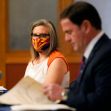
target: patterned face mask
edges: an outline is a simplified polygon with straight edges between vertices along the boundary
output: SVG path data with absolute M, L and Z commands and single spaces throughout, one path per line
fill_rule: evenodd
M 50 43 L 50 38 L 48 37 L 44 37 L 46 38 L 42 37 L 38 38 L 39 37 L 32 37 L 32 44 L 34 48 L 37 52 L 39 52 L 43 50 L 44 50 L 49 47 Z

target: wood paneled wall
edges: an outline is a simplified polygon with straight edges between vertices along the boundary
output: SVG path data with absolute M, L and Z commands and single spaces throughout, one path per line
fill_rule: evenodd
M 1 80 L 0 78 L 0 85 L 3 85 L 1 84 L 5 85 L 5 64 L 6 50 L 6 35 L 7 37 L 6 31 L 7 33 L 6 25 L 7 21 L 6 23 L 7 20 L 6 17 L 7 19 L 6 6 L 7 8 L 6 4 L 6 0 L 1 0 L 0 3 L 1 1 L 0 6 L 0 72 L 1 70 L 3 74 L 4 74 L 2 78 Z
M 6 75 L 7 73 L 6 78 L 6 85 L 7 89 L 9 89 L 13 87 L 24 75 L 24 74 L 26 67 L 27 64 L 26 63 L 22 63 L 18 64 L 16 63 L 12 63 L 14 64 L 7 64 L 6 67 Z

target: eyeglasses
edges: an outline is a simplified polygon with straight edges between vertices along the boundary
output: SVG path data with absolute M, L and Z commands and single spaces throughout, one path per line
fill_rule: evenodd
M 38 34 L 31 33 L 31 37 L 47 37 L 51 35 L 49 34 L 44 34 L 46 33 Z

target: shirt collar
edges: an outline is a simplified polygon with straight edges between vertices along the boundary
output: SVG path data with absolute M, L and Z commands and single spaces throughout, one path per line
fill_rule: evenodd
M 89 56 L 93 48 L 97 42 L 101 37 L 104 33 L 102 30 L 100 33 L 96 35 L 97 36 L 93 38 L 90 42 L 86 48 L 85 52 L 84 53 L 85 58 L 88 59 Z

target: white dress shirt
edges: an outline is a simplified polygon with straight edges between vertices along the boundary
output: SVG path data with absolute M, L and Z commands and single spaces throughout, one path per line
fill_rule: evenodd
M 97 42 L 102 36 L 104 33 L 102 30 L 100 33 L 96 35 L 97 36 L 93 38 L 90 42 L 86 48 L 85 52 L 84 53 L 85 58 L 88 59 L 91 52 Z

